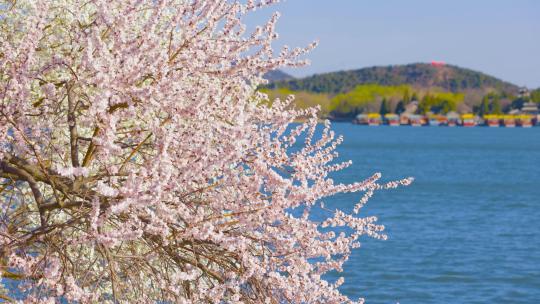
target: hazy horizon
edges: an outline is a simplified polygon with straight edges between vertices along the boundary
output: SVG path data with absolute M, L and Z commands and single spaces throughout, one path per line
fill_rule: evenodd
M 274 45 L 277 51 L 281 45 L 304 46 L 317 39 L 321 43 L 307 58 L 313 62 L 310 66 L 297 69 L 283 69 L 289 74 L 298 77 L 335 71 L 357 69 L 373 66 L 406 64 L 422 62 L 427 63 L 435 60 L 481 72 L 518 85 L 533 88 L 540 88 L 540 1 L 528 0 L 505 1 L 501 0 L 480 0 L 472 2 L 457 0 L 450 2 L 436 2 L 425 0 L 413 0 L 405 2 L 396 0 L 372 1 L 342 0 L 332 2 L 317 0 L 289 0 L 259 12 L 246 20 L 249 26 L 264 22 L 276 8 L 282 15 L 276 27 L 280 37 Z

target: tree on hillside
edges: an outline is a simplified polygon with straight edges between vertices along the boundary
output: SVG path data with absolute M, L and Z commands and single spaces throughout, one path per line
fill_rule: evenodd
M 413 92 L 412 96 L 411 97 L 411 101 L 419 101 L 419 99 L 416 93 L 417 92 Z
M 410 95 L 409 90 L 405 90 L 404 95 L 403 93 L 402 101 L 405 105 L 409 103 L 411 100 L 411 99 Z
M 540 103 L 540 89 L 539 89 L 532 91 L 530 95 L 530 99 L 531 101 L 536 103 Z
M 382 98 L 384 99 L 382 100 L 379 112 L 381 115 L 385 115 L 391 112 L 388 102 L 386 98 Z
M 405 112 L 406 108 L 404 103 L 403 101 L 399 101 L 396 106 L 395 114 L 396 112 L 396 114 L 400 114 L 404 112 Z
M 516 98 L 512 100 L 511 104 L 511 108 L 514 109 L 521 109 L 524 105 L 526 103 L 530 101 L 531 99 L 530 97 L 526 97 L 522 96 L 517 98 Z
M 419 114 L 425 114 L 431 110 L 432 101 L 432 97 L 428 94 L 426 94 L 419 103 L 418 106 L 418 110 L 417 110 Z
M 457 109 L 457 104 L 451 101 L 447 100 L 443 100 L 443 101 L 439 103 L 438 108 L 438 112 L 445 114 L 450 113 L 448 112 L 456 111 Z
M 502 110 L 499 97 L 497 96 L 496 96 L 492 99 L 491 106 L 491 113 L 494 114 L 502 114 Z
M 328 175 L 348 167 L 350 162 L 336 163 L 336 147 L 343 141 L 331 131 L 328 122 L 317 131 L 317 109 L 291 109 L 292 97 L 270 102 L 265 95 L 256 91 L 264 73 L 280 67 L 302 65 L 299 57 L 311 49 L 284 49 L 275 56 L 271 44 L 276 39 L 275 26 L 278 14 L 252 33 L 245 33 L 242 17 L 275 1 L 224 1 L 142 0 L 107 1 L 18 0 L 0 3 L 0 211 L 0 284 L 8 284 L 10 289 L 0 288 L 0 300 L 19 303 L 347 303 L 351 301 L 337 289 L 344 281 L 325 282 L 324 273 L 340 271 L 363 235 L 385 238 L 375 217 L 359 217 L 357 213 L 375 191 L 409 183 L 409 179 L 379 185 L 380 173 L 354 184 L 337 184 Z M 351 213 L 321 208 L 320 200 L 333 194 L 359 191 L 363 194 Z M 325 212 L 315 218 L 311 210 Z M 299 118 L 307 122 L 289 125 Z
M 489 114 L 490 112 L 490 101 L 487 95 L 482 98 L 482 101 L 479 110 L 479 115 L 483 116 Z

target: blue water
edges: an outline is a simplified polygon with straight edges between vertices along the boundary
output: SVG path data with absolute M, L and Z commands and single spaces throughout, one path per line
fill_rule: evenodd
M 487 128 L 403 127 L 375 127 L 357 126 L 343 123 L 333 125 L 334 130 L 346 138 L 339 150 L 341 158 L 353 160 L 353 166 L 335 176 L 336 181 L 349 182 L 360 180 L 376 172 L 382 172 L 385 181 L 411 176 L 417 178 L 411 186 L 394 190 L 378 192 L 362 210 L 364 215 L 377 215 L 380 223 L 385 225 L 389 240 L 383 241 L 365 238 L 361 248 L 355 251 L 345 266 L 345 283 L 340 290 L 352 298 L 364 297 L 370 303 L 540 303 L 540 128 L 524 129 Z M 340 195 L 327 201 L 327 205 L 338 206 L 350 210 L 360 195 Z

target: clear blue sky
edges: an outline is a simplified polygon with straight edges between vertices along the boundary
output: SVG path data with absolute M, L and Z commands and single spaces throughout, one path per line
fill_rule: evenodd
M 514 83 L 532 88 L 540 87 L 540 0 L 331 0 L 287 0 L 277 5 L 258 12 L 245 20 L 250 26 L 263 22 L 274 9 L 282 13 L 277 28 L 280 38 L 276 45 L 303 46 L 314 40 L 320 40 L 320 46 L 307 57 L 313 62 L 309 67 L 286 71 L 296 76 L 303 76 L 317 73 L 379 65 L 400 64 L 438 60 L 483 72 Z

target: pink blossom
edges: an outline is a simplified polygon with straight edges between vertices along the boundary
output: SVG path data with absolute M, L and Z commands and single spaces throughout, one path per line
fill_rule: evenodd
M 330 123 L 318 124 L 318 108 L 294 109 L 294 97 L 269 102 L 268 97 L 255 89 L 264 82 L 263 73 L 281 67 L 295 67 L 307 63 L 302 59 L 316 44 L 303 48 L 272 50 L 278 14 L 250 33 L 242 23 L 244 16 L 278 1 L 269 0 L 240 2 L 226 1 L 129 0 L 123 1 L 17 1 L 2 12 L 1 23 L 13 25 L 1 27 L 0 64 L 0 258 L 21 283 L 17 285 L 25 303 L 156 303 L 360 303 L 343 295 L 339 289 L 342 279 L 332 284 L 322 279 L 325 272 L 342 271 L 353 249 L 359 248 L 362 235 L 384 239 L 384 228 L 375 217 L 358 217 L 360 209 L 376 191 L 409 185 L 412 179 L 380 184 L 380 173 L 353 184 L 338 184 L 329 176 L 354 164 L 339 159 L 338 148 L 344 139 L 332 132 Z M 338 193 L 358 193 L 359 200 L 351 214 L 325 208 L 321 201 Z M 322 210 L 326 218 L 316 222 L 311 215 Z M 330 227 L 347 227 L 348 232 L 336 233 Z M 290 214 L 295 207 L 304 210 L 300 216 Z M 307 122 L 291 126 L 298 118 Z M 5 277 L 0 265 L 0 281 Z

